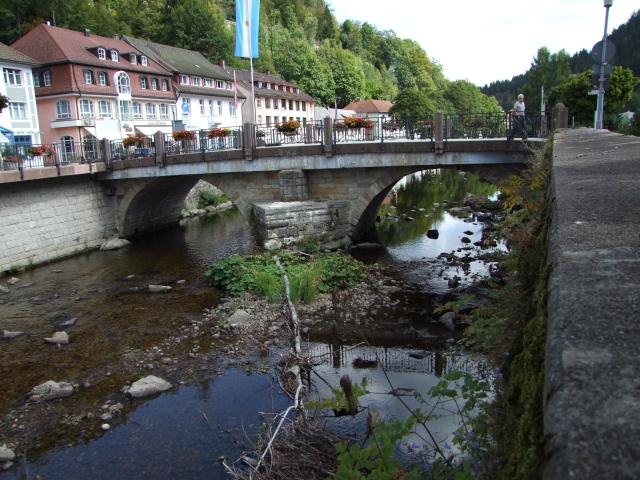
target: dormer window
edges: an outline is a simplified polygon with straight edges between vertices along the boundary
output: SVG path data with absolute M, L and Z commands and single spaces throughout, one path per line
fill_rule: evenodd
M 162 90 L 164 91 L 168 91 L 169 89 L 169 84 L 168 80 L 164 79 L 162 79 Z
M 180 83 L 183 85 L 188 85 L 189 83 L 189 77 L 186 75 L 180 75 Z
M 103 48 L 98 48 L 97 53 L 99 59 L 104 60 L 106 59 L 106 50 Z
M 131 64 L 134 64 L 134 66 L 137 62 L 137 58 L 135 54 L 131 54 L 130 56 L 130 60 Z
M 204 86 L 210 88 L 212 86 L 212 82 L 211 79 L 207 78 L 205 78 L 204 81 Z
M 192 85 L 195 86 L 200 86 L 201 84 L 201 78 L 199 77 L 192 77 Z
M 84 76 L 85 84 L 93 84 L 94 82 L 93 72 L 90 70 L 85 70 L 84 72 Z
M 224 82 L 220 80 L 216 80 L 216 88 L 220 88 L 220 89 L 224 88 Z
M 158 79 L 156 78 L 152 78 L 151 81 L 151 86 L 152 90 L 158 90 Z
M 112 61 L 117 62 L 119 61 L 119 56 L 117 51 L 115 50 L 111 50 L 110 52 L 110 56 Z
M 148 60 L 146 56 L 142 55 L 140 58 L 140 62 L 143 66 L 147 66 L 148 64 Z

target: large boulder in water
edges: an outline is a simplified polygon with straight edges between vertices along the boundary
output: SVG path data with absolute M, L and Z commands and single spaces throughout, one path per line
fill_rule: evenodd
M 116 237 L 104 241 L 100 247 L 100 251 L 107 251 L 119 249 L 124 247 L 130 244 L 128 240 Z
M 431 229 L 427 231 L 426 236 L 431 239 L 438 239 L 439 237 L 439 231 L 436 229 Z

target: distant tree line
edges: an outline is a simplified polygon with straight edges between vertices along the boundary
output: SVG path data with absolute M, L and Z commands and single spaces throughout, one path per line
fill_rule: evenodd
M 495 81 L 483 87 L 481 92 L 495 97 L 503 108 L 510 108 L 518 93 L 524 93 L 528 109 L 539 110 L 541 101 L 541 85 L 545 88 L 545 98 L 548 108 L 561 101 L 568 107 L 575 122 L 582 125 L 589 125 L 593 123 L 593 116 L 596 105 L 596 97 L 587 94 L 595 85 L 591 70 L 594 63 L 588 50 L 584 49 L 571 56 L 563 50 L 552 54 L 546 47 L 541 47 L 538 51 L 528 71 L 509 80 Z M 613 31 L 609 38 L 616 46 L 616 55 L 612 63 L 615 65 L 608 83 L 605 105 L 605 126 L 617 130 L 631 129 L 633 125 L 626 126 L 621 124 L 620 112 L 628 110 L 640 113 L 640 93 L 639 89 L 640 57 L 640 11 L 636 11 L 627 22 Z M 636 123 L 639 123 L 640 115 L 636 115 Z
M 260 58 L 253 64 L 258 71 L 277 73 L 298 85 L 323 105 L 342 107 L 356 99 L 374 98 L 400 101 L 396 111 L 407 117 L 423 117 L 438 109 L 450 112 L 480 112 L 501 111 L 497 101 L 481 92 L 478 87 L 467 81 L 450 81 L 444 77 L 441 66 L 431 60 L 421 46 L 413 40 L 399 38 L 390 30 L 382 31 L 367 23 L 349 20 L 339 24 L 325 0 L 261 0 Z M 236 0 L 4 0 L 0 6 L 0 41 L 10 44 L 38 23 L 49 21 L 58 26 L 81 31 L 86 28 L 99 35 L 128 34 L 167 44 L 199 51 L 214 63 L 224 60 L 230 66 L 248 68 L 247 61 L 233 56 Z

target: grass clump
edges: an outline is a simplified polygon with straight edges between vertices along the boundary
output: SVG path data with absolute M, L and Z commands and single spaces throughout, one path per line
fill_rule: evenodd
M 209 206 L 217 206 L 222 204 L 228 201 L 228 196 L 223 192 L 212 190 L 204 190 L 201 191 L 198 199 L 197 208 L 203 209 Z
M 292 301 L 297 302 L 312 303 L 320 293 L 328 293 L 335 289 L 354 285 L 365 279 L 366 273 L 364 264 L 342 253 L 323 253 L 309 257 L 283 251 L 276 254 L 290 278 Z M 244 292 L 251 292 L 267 298 L 271 303 L 284 298 L 284 283 L 282 271 L 277 266 L 273 252 L 247 256 L 230 256 L 209 266 L 205 274 L 213 285 L 223 288 L 232 295 L 239 295 Z

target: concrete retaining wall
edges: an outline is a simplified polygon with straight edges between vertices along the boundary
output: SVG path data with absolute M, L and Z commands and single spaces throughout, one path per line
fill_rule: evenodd
M 3 185 L 0 190 L 0 272 L 42 263 L 97 247 L 106 238 L 113 236 L 115 231 L 115 222 L 114 197 L 106 196 L 102 184 L 86 176 L 24 182 L 17 184 Z
M 350 226 L 349 222 L 350 204 L 344 201 L 318 202 L 309 201 L 299 202 L 279 202 L 255 204 L 254 211 L 259 235 L 266 249 L 272 249 L 292 244 L 305 238 L 313 238 L 323 243 L 346 241 Z

